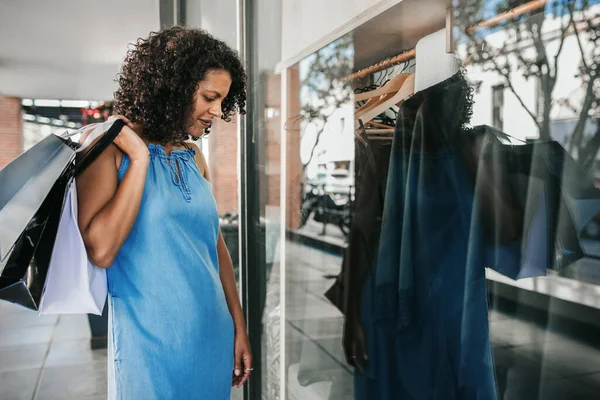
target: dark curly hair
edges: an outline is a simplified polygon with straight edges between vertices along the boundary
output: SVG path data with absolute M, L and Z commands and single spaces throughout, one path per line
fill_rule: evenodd
M 185 131 L 193 106 L 198 82 L 204 79 L 207 73 L 214 70 L 227 70 L 231 76 L 232 82 L 229 93 L 222 103 L 222 119 L 229 121 L 235 113 L 245 114 L 247 76 L 237 53 L 226 44 L 202 30 L 180 27 L 174 27 L 151 33 L 147 39 L 140 38 L 128 51 L 120 73 L 117 77 L 118 89 L 114 95 L 114 113 L 123 115 L 135 123 L 139 123 L 144 127 L 143 136 L 149 140 L 164 144 L 171 142 L 180 143 L 190 138 Z

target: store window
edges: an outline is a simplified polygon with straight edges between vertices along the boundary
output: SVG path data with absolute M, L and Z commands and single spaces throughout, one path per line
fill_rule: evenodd
M 281 134 L 282 239 L 279 245 L 281 347 L 277 394 L 262 398 L 311 399 L 556 399 L 596 399 L 600 374 L 600 291 L 597 271 L 600 267 L 600 192 L 597 188 L 599 147 L 597 68 L 600 6 L 596 1 L 430 1 L 405 0 L 379 9 L 320 10 L 338 25 L 327 31 L 326 21 L 298 3 L 283 7 L 282 127 Z M 293 43 L 290 32 L 307 32 Z
M 280 399 L 595 399 L 600 388 L 600 279 L 600 234 L 598 74 L 600 4 L 596 1 L 413 0 L 353 3 L 328 2 L 315 9 L 313 2 L 265 0 L 256 2 L 188 3 L 185 15 L 189 25 L 200 26 L 232 43 L 242 42 L 249 73 L 249 113 L 234 125 L 215 130 L 205 145 L 211 167 L 224 173 L 216 195 L 221 210 L 239 214 L 237 226 L 243 297 L 257 364 L 245 398 Z M 233 160 L 237 156 L 236 197 L 226 182 L 224 160 Z M 234 15 L 245 15 L 244 26 L 238 26 Z

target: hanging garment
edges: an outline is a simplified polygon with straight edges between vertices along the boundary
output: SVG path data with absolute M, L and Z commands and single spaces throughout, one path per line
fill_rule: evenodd
M 366 138 L 357 138 L 355 142 L 355 177 L 356 187 L 355 192 L 356 200 L 352 214 L 352 221 L 348 241 L 348 245 L 344 252 L 341 271 L 333 285 L 329 288 L 325 295 L 342 313 L 346 314 L 350 297 L 357 299 L 361 296 L 360 291 L 369 274 L 377 249 L 380 233 L 388 167 L 392 144 L 380 141 L 370 141 Z M 352 293 L 352 280 L 359 283 Z
M 467 128 L 472 99 L 463 72 L 419 93 L 403 104 L 398 115 L 387 185 L 378 257 L 372 276 L 373 299 L 363 299 L 362 319 L 373 318 L 377 325 L 370 335 L 385 364 L 373 366 L 381 399 L 497 399 L 489 337 L 485 267 L 492 268 L 514 279 L 544 275 L 555 263 L 556 256 L 568 255 L 567 264 L 583 255 L 577 233 L 600 207 L 599 193 L 585 173 L 556 142 L 517 146 L 502 145 L 497 131 L 487 127 Z
M 385 364 L 373 366 L 382 399 L 430 400 L 475 399 L 493 399 L 497 398 L 489 338 L 485 275 L 485 251 L 484 230 L 476 215 L 475 192 L 478 158 L 471 156 L 486 133 L 469 131 L 464 128 L 469 119 L 471 103 L 470 90 L 461 72 L 449 79 L 416 94 L 400 107 L 390 164 L 379 248 L 372 286 L 373 298 L 369 309 L 364 307 L 377 326 L 371 334 Z
M 381 227 L 388 167 L 392 143 L 380 141 L 369 141 L 366 137 L 355 140 L 355 163 L 356 199 L 347 247 L 344 252 L 341 271 L 333 284 L 324 295 L 348 318 L 360 318 L 364 332 L 371 333 L 373 326 L 372 319 L 363 320 L 362 316 L 367 314 L 361 311 L 363 300 L 370 301 L 372 294 L 370 283 L 371 268 L 375 262 Z M 354 399 L 367 398 L 360 393 L 366 393 L 373 398 L 381 398 L 375 395 L 376 385 L 372 384 L 377 375 L 371 366 L 380 361 L 376 359 L 364 364 L 365 370 L 363 374 L 355 371 Z M 348 388 L 334 390 L 339 382 L 334 381 L 329 399 L 338 398 L 341 392 Z M 375 337 L 369 334 L 365 336 L 369 341 L 365 343 L 367 354 L 377 345 L 371 340 Z M 313 376 L 310 383 L 324 380 L 323 374 Z M 300 372 L 307 370 L 311 367 L 301 363 Z M 358 307 L 353 306 L 354 302 L 358 303 Z
M 168 156 L 162 146 L 151 144 L 149 166 L 139 213 L 130 234 L 120 250 L 112 267 L 107 271 L 111 314 L 109 320 L 109 398 L 122 400 L 135 399 L 202 399 L 229 400 L 233 367 L 234 326 L 227 305 L 219 275 L 217 245 L 219 223 L 215 201 L 211 191 L 211 185 L 201 174 L 194 160 L 194 149 L 174 150 Z M 122 180 L 130 164 L 125 154 L 117 176 Z
M 600 190 L 595 186 L 594 181 L 587 173 L 567 152 L 557 141 L 536 141 L 522 145 L 514 146 L 494 141 L 485 150 L 482 163 L 504 175 L 505 186 L 511 186 L 511 190 L 527 197 L 527 204 L 521 208 L 525 211 L 522 235 L 522 251 L 520 264 L 516 265 L 505 258 L 502 263 L 496 262 L 498 271 L 512 278 L 511 274 L 519 273 L 518 277 L 539 276 L 534 272 L 552 268 L 560 269 L 585 256 L 578 234 L 600 209 Z M 535 208 L 535 192 L 541 194 L 539 207 Z M 514 271 L 501 271 L 501 264 Z M 505 256 L 496 251 L 495 257 Z

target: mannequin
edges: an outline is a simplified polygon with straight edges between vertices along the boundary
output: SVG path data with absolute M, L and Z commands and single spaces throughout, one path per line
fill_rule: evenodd
M 457 57 L 452 53 L 447 52 L 447 35 L 446 28 L 425 37 L 419 40 L 416 46 L 415 92 L 423 90 L 449 78 L 459 71 L 461 64 Z

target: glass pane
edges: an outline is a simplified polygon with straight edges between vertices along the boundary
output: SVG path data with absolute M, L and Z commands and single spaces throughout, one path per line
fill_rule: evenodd
M 597 68 L 600 3 L 593 1 L 454 1 L 453 28 L 445 28 L 448 2 L 438 1 L 424 13 L 419 1 L 406 0 L 286 69 L 286 143 L 284 288 L 285 372 L 283 393 L 289 399 L 447 399 L 542 399 L 565 398 L 590 399 L 597 397 L 600 368 L 599 315 L 600 204 L 598 151 L 600 147 Z M 361 76 L 347 74 L 375 65 Z M 414 22 L 429 17 L 430 26 Z M 404 20 L 402 29 L 391 23 Z M 395 55 L 394 62 L 380 63 Z
M 212 185 L 212 189 L 217 205 L 220 221 L 220 228 L 233 262 L 235 277 L 239 287 L 240 268 L 239 247 L 239 226 L 240 220 L 238 210 L 239 193 L 238 158 L 238 119 L 232 121 L 216 120 L 211 127 L 210 134 L 197 142 L 207 161 Z M 223 41 L 231 47 L 238 50 L 237 21 L 235 17 L 237 8 L 237 0 L 226 0 L 217 2 L 201 0 L 183 1 L 185 9 L 184 13 L 186 26 L 200 28 L 205 30 L 218 39 Z M 231 394 L 231 400 L 242 400 L 244 390 L 233 387 Z
M 589 334 L 597 330 L 599 298 L 597 273 L 600 269 L 597 230 L 600 205 L 597 187 L 600 134 L 596 105 L 598 97 L 596 72 L 598 60 L 597 39 L 599 10 L 597 1 L 507 2 L 484 1 L 474 6 L 461 1 L 463 7 L 457 7 L 458 37 L 458 50 L 463 60 L 469 60 L 466 77 L 474 87 L 472 125 L 488 124 L 501 129 L 506 136 L 504 140 L 517 146 L 503 149 L 512 156 L 529 152 L 527 169 L 528 187 L 517 181 L 516 168 L 523 168 L 514 158 L 502 161 L 513 166 L 512 180 L 505 184 L 506 190 L 529 190 L 525 196 L 525 215 L 539 203 L 535 181 L 544 188 L 545 210 L 537 208 L 538 233 L 522 242 L 521 269 L 512 276 L 500 267 L 487 270 L 490 340 L 499 398 L 537 399 L 564 398 L 594 398 L 599 388 L 597 377 L 600 355 L 598 338 Z M 468 29 L 478 22 L 499 15 L 514 7 L 513 16 L 493 26 Z M 495 84 L 504 87 L 503 106 L 497 107 Z M 526 218 L 521 232 L 532 234 L 534 223 Z M 492 89 L 493 115 L 489 111 L 490 89 Z M 533 259 L 535 252 L 540 254 L 544 248 L 544 259 Z M 537 245 L 537 251 L 526 248 Z
M 211 177 L 212 186 L 219 213 L 221 230 L 233 261 L 236 278 L 239 279 L 239 251 L 238 238 L 239 234 L 238 201 L 238 166 L 237 162 L 238 140 L 238 134 L 237 119 L 230 122 L 218 120 L 212 126 L 210 134 L 197 142 L 207 161 Z M 218 1 L 218 3 L 200 0 L 184 2 L 186 26 L 204 29 L 233 48 L 237 50 L 237 22 L 235 18 L 237 2 L 233 0 Z
M 288 69 L 288 121 L 286 125 L 287 145 L 286 227 L 287 233 L 285 275 L 286 383 L 285 392 L 288 398 L 317 399 L 331 399 L 353 398 L 353 380 L 351 368 L 346 365 L 341 339 L 344 320 L 343 315 L 324 295 L 340 270 L 342 249 L 345 245 L 350 225 L 351 211 L 355 198 L 355 149 L 353 93 L 351 87 L 341 79 L 352 71 L 354 58 L 354 45 L 352 36 L 348 35 L 332 43 Z
M 280 263 L 281 211 L 281 175 L 282 167 L 281 144 L 283 139 L 282 126 L 282 77 L 276 70 L 277 63 L 281 60 L 281 0 L 261 0 L 247 3 L 247 22 L 253 31 L 246 39 L 249 45 L 248 64 L 250 73 L 248 84 L 249 113 L 246 117 L 247 131 L 247 157 L 244 161 L 248 167 L 248 207 L 255 207 L 250 212 L 257 226 L 249 227 L 253 233 L 250 239 L 250 254 L 256 255 L 248 266 L 248 294 L 255 309 L 249 311 L 256 321 L 251 321 L 252 328 L 250 334 L 260 338 L 260 348 L 253 348 L 256 365 L 260 365 L 260 375 L 254 374 L 250 395 L 251 399 L 282 399 L 280 380 L 281 374 L 280 362 L 281 352 L 281 267 Z

